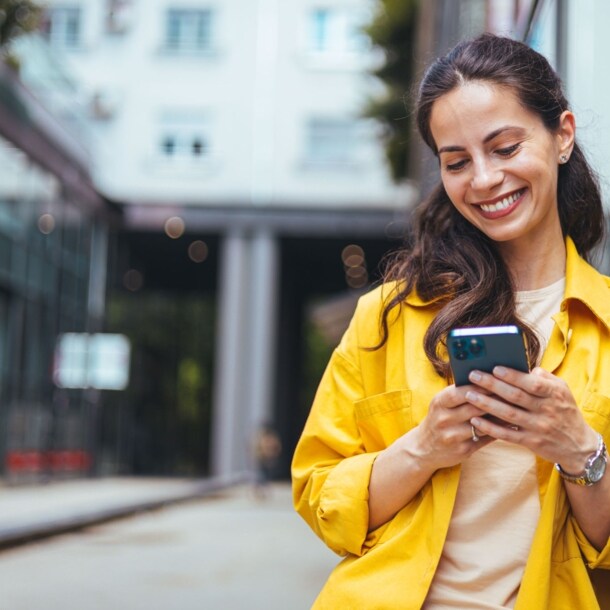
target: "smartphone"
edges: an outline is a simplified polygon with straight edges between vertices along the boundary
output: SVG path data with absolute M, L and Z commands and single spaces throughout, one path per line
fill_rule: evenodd
M 495 366 L 500 365 L 525 372 L 529 372 L 528 362 L 522 330 L 516 325 L 506 325 L 472 328 L 453 329 L 449 333 L 447 343 L 451 368 L 456 386 L 468 384 L 468 374 L 474 369 L 480 370 L 484 372 L 491 372 Z

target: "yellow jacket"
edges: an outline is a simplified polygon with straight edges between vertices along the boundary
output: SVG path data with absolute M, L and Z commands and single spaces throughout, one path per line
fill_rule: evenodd
M 324 542 L 338 554 L 346 556 L 333 571 L 313 607 L 329 609 L 421 609 L 443 550 L 460 476 L 460 466 L 438 470 L 416 497 L 390 521 L 368 534 L 368 484 L 372 465 L 377 454 L 424 419 L 432 397 L 447 384 L 436 374 L 422 349 L 424 335 L 436 312 L 432 304 L 423 302 L 413 293 L 392 317 L 388 341 L 381 349 L 369 351 L 362 349 L 379 343 L 379 317 L 383 301 L 392 287 L 386 284 L 361 298 L 349 328 L 330 360 L 293 459 L 293 491 L 295 508 Z M 560 312 L 554 316 L 556 324 L 542 360 L 542 367 L 566 380 L 588 423 L 610 442 L 610 279 L 601 275 L 579 257 L 572 241 L 567 239 L 566 290 Z M 541 511 L 515 610 L 591 610 L 610 607 L 610 597 L 597 600 L 586 568 L 610 568 L 610 543 L 599 553 L 589 543 L 572 516 L 563 483 L 552 464 L 538 458 L 537 463 Z

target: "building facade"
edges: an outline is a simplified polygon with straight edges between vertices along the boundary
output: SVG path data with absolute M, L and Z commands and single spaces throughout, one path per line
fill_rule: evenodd
M 197 402 L 209 402 L 209 446 L 204 473 L 231 477 L 249 468 L 249 442 L 258 426 L 271 420 L 279 425 L 288 454 L 299 433 L 307 407 L 297 407 L 304 320 L 308 306 L 320 295 L 336 294 L 336 298 L 313 318 L 331 320 L 332 334 L 343 325 L 358 294 L 374 280 L 377 263 L 403 234 L 410 208 L 437 178 L 435 159 L 414 143 L 412 182 L 393 185 L 384 158 L 379 125 L 363 116 L 368 99 L 383 92 L 380 83 L 369 74 L 384 59 L 361 32 L 379 5 L 372 0 L 181 0 L 48 0 L 43 32 L 52 54 L 76 82 L 68 105 L 50 81 L 45 100 L 70 123 L 76 120 L 68 107 L 79 106 L 90 162 L 87 166 L 96 189 L 121 209 L 122 219 L 111 282 L 115 292 L 133 296 L 130 307 L 144 319 L 144 300 L 154 294 L 205 294 L 215 302 L 206 332 L 193 329 L 193 335 L 213 335 L 214 364 L 208 367 L 212 390 Z M 563 0 L 429 0 L 420 4 L 416 64 L 422 67 L 461 38 L 488 30 L 524 39 L 548 56 L 562 74 L 579 119 L 579 134 L 603 178 L 608 117 L 604 79 L 593 78 L 604 57 L 602 26 L 608 9 L 600 0 L 587 0 L 586 12 Z M 138 443 L 147 414 L 164 389 L 149 381 L 169 367 L 189 371 L 187 358 L 164 361 L 152 347 L 134 362 L 142 404 L 134 411 L 127 398 L 103 424 L 121 437 L 120 446 Z M 39 62 L 24 62 L 21 79 L 44 84 L 54 72 Z M 157 430 L 170 429 L 170 409 L 189 411 L 179 397 L 191 390 L 177 391 L 176 405 L 166 396 L 167 410 L 158 414 Z M 110 471 L 130 469 L 129 451 L 117 450 Z M 167 453 L 176 452 L 182 441 L 177 433 Z M 91 303 L 103 303 L 99 286 Z M 23 48 L 23 56 L 37 55 L 34 48 Z M 203 425 L 185 416 L 186 427 Z
M 51 0 L 43 28 L 48 41 L 79 84 L 79 97 L 90 116 L 95 183 L 104 195 L 121 204 L 124 220 L 122 236 L 126 252 L 119 264 L 124 289 L 142 295 L 154 285 L 171 290 L 213 290 L 216 302 L 215 355 L 211 426 L 210 473 L 223 477 L 248 469 L 248 440 L 263 421 L 282 419 L 288 448 L 298 435 L 303 418 L 290 415 L 297 382 L 288 363 L 300 349 L 305 301 L 315 294 L 334 291 L 356 294 L 372 280 L 376 262 L 391 245 L 387 238 L 400 236 L 416 190 L 409 184 L 393 185 L 385 164 L 378 125 L 363 115 L 367 100 L 381 89 L 369 72 L 381 59 L 360 29 L 369 21 L 376 4 L 368 0 L 298 0 L 152 1 Z M 340 253 L 350 243 L 366 250 L 370 267 L 344 265 Z M 181 265 L 188 265 L 202 251 L 215 270 L 194 275 Z M 178 262 L 163 271 L 159 256 L 171 247 Z
M 93 452 L 91 414 L 97 405 L 97 396 L 88 391 L 57 388 L 51 376 L 57 338 L 64 332 L 89 332 L 99 329 L 104 316 L 107 248 L 111 225 L 117 216 L 93 186 L 89 172 L 89 158 L 79 132 L 51 111 L 42 96 L 25 86 L 25 78 L 0 62 L 0 404 L 0 451 L 3 473 L 8 481 L 47 477 L 82 475 L 89 471 Z

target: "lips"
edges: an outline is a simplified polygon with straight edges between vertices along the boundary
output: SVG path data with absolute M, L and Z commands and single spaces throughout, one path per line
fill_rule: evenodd
M 496 218 L 504 216 L 512 212 L 513 209 L 519 204 L 526 189 L 521 189 L 491 203 L 475 204 L 480 210 L 483 216 L 490 218 Z

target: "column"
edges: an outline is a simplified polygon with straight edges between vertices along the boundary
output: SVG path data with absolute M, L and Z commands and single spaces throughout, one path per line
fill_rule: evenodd
M 211 475 L 228 479 L 246 468 L 243 462 L 244 448 L 238 445 L 239 429 L 244 428 L 243 409 L 245 387 L 243 346 L 247 331 L 244 313 L 247 273 L 247 245 L 245 237 L 239 231 L 227 235 L 223 238 L 220 249 L 216 347 L 213 409 L 211 435 Z
M 272 411 L 276 354 L 276 332 L 278 321 L 279 246 L 277 238 L 268 231 L 261 229 L 253 236 L 250 261 L 250 275 L 251 279 L 249 301 L 251 305 L 249 313 L 250 340 L 249 367 L 250 372 L 248 398 L 249 423 L 252 438 L 263 422 L 271 420 L 273 415 Z

